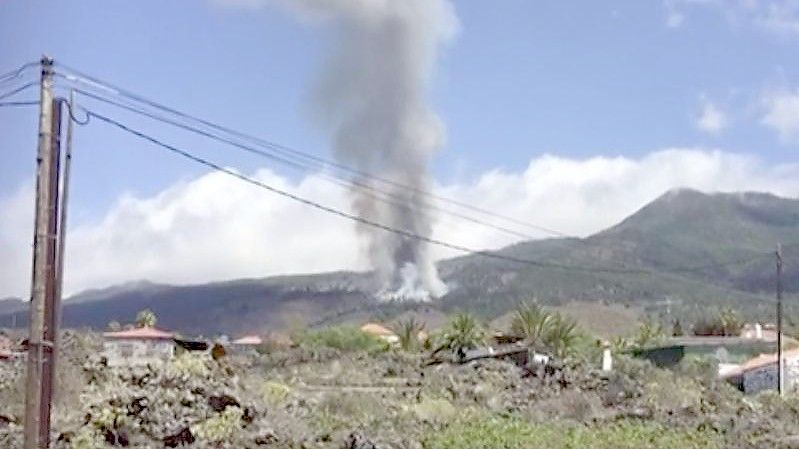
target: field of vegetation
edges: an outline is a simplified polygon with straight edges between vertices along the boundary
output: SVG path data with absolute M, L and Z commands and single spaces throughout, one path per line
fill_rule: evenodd
M 256 351 L 215 357 L 184 352 L 162 366 L 107 367 L 98 356 L 102 342 L 97 334 L 86 331 L 66 331 L 54 418 L 53 447 L 67 449 L 191 447 L 196 448 L 368 448 L 444 449 L 501 448 L 510 449 L 769 448 L 795 447 L 799 433 L 799 398 L 764 394 L 748 397 L 715 378 L 716 365 L 706 359 L 688 359 L 671 372 L 623 355 L 616 357 L 613 372 L 600 371 L 600 346 L 570 318 L 531 304 L 520 306 L 509 318 L 509 330 L 538 350 L 553 355 L 554 362 L 546 366 L 521 367 L 509 361 L 486 358 L 459 364 L 457 349 L 479 347 L 489 337 L 482 323 L 468 314 L 454 315 L 443 329 L 428 335 L 422 323 L 410 318 L 394 326 L 400 342 L 392 346 L 353 327 L 339 326 L 295 332 L 292 346 L 268 341 Z M 22 429 L 24 361 L 0 363 L 0 448 L 21 448 Z M 663 328 L 646 322 L 634 334 L 612 341 L 618 349 L 650 344 L 663 336 Z M 738 326 L 733 312 L 723 311 L 714 319 L 701 322 L 705 328 Z

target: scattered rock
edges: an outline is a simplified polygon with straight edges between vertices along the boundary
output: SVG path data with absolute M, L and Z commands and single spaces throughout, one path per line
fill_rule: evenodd
M 208 403 L 212 410 L 218 413 L 223 412 L 226 408 L 230 406 L 237 407 L 241 407 L 240 403 L 234 398 L 228 395 L 223 395 L 219 396 L 212 396 L 208 398 Z
M 0 414 L 0 428 L 5 427 L 6 427 L 10 424 L 14 423 L 15 421 L 12 417 Z
M 376 445 L 369 440 L 364 436 L 358 432 L 352 432 L 347 438 L 343 447 L 343 449 L 378 449 Z
M 180 446 L 193 444 L 195 442 L 195 438 L 191 431 L 187 426 L 177 433 L 173 435 L 165 437 L 163 441 L 165 446 L 170 448 L 174 448 Z

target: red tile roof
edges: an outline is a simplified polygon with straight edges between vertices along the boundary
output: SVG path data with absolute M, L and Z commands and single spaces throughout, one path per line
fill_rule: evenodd
M 394 332 L 382 325 L 375 323 L 366 323 L 360 328 L 362 332 L 375 336 L 388 337 L 395 336 Z
M 170 332 L 151 327 L 142 327 L 133 329 L 114 332 L 104 332 L 103 337 L 111 339 L 132 339 L 155 340 L 170 340 L 175 338 L 175 334 Z
M 263 343 L 261 337 L 255 335 L 246 336 L 232 341 L 232 344 L 241 345 L 259 345 Z

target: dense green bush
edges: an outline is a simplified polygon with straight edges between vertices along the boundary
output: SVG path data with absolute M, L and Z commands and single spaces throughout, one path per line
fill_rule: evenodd
M 293 336 L 293 340 L 303 346 L 311 349 L 324 348 L 331 348 L 343 351 L 365 351 L 370 353 L 374 353 L 386 351 L 389 347 L 388 343 L 377 337 L 368 334 L 353 326 L 334 326 L 316 330 L 308 330 Z
M 652 423 L 632 422 L 620 422 L 595 426 L 572 426 L 561 424 L 533 424 L 513 418 L 487 417 L 473 417 L 469 419 L 462 419 L 452 424 L 441 432 L 429 433 L 422 444 L 427 449 L 479 449 L 492 448 L 515 449 L 567 449 L 580 448 L 603 449 L 713 449 L 721 447 L 720 439 L 717 434 L 711 432 L 674 428 Z
M 737 312 L 730 308 L 726 308 L 719 311 L 715 316 L 701 318 L 693 325 L 693 334 L 699 336 L 739 336 L 744 326 L 744 321 Z

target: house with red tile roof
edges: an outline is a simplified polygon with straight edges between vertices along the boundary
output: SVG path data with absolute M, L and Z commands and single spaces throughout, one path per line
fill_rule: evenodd
M 385 341 L 392 344 L 399 342 L 399 337 L 392 331 L 386 327 L 380 324 L 376 323 L 367 323 L 361 326 L 360 330 L 365 333 L 384 340 Z
M 171 359 L 175 352 L 175 333 L 151 327 L 140 327 L 132 329 L 104 333 L 104 354 L 109 366 L 158 364 Z

